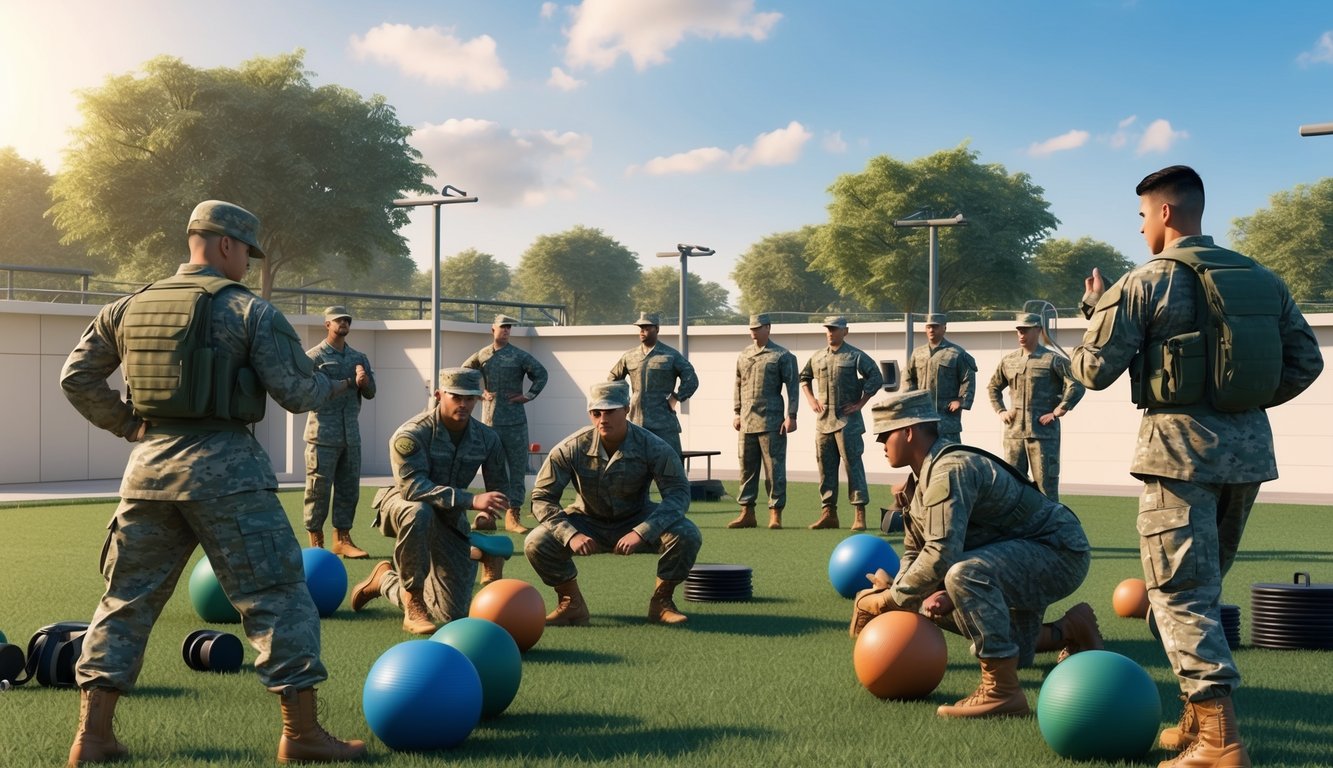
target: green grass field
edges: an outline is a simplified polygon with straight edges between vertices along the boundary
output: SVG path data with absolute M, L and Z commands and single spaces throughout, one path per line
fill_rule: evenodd
M 397 755 L 373 738 L 362 716 L 361 691 L 367 672 L 382 651 L 410 637 L 400 630 L 401 614 L 384 600 L 375 601 L 360 615 L 345 607 L 323 622 L 323 656 L 332 676 L 320 689 L 324 723 L 333 734 L 369 740 L 372 765 L 564 766 L 573 765 L 681 766 L 1029 766 L 1069 764 L 1044 745 L 1035 717 L 1000 721 L 943 721 L 933 710 L 973 691 L 979 671 L 963 639 L 949 635 L 949 669 L 939 688 L 924 702 L 883 702 L 866 693 L 854 678 L 847 627 L 851 604 L 832 590 L 825 574 L 830 551 L 848 532 L 805 530 L 818 508 L 814 485 L 793 485 L 785 531 L 724 529 L 736 509 L 730 501 L 694 504 L 690 513 L 706 534 L 700 562 L 746 564 L 754 569 L 755 599 L 746 603 L 693 603 L 676 597 L 691 621 L 680 629 L 646 625 L 644 616 L 653 581 L 653 555 L 580 559 L 580 583 L 594 615 L 591 628 L 551 628 L 524 658 L 522 687 L 506 714 L 481 724 L 461 747 L 445 752 Z M 117 710 L 117 734 L 132 750 L 130 765 L 215 766 L 272 765 L 280 726 L 278 701 L 259 686 L 251 668 L 255 653 L 247 646 L 243 673 L 224 676 L 190 671 L 181 660 L 180 643 L 190 631 L 205 626 L 190 605 L 185 577 L 153 633 L 138 688 Z M 60 620 L 88 620 L 103 587 L 96 563 L 113 502 L 0 508 L 0 631 L 21 646 L 38 626 Z M 1245 682 L 1237 697 L 1243 735 L 1256 766 L 1333 765 L 1333 658 L 1327 652 L 1262 650 L 1246 647 L 1236 654 Z M 1082 519 L 1096 550 L 1091 573 L 1079 593 L 1052 609 L 1052 619 L 1075 601 L 1088 601 L 1096 608 L 1108 648 L 1139 661 L 1158 684 L 1166 726 L 1179 714 L 1175 681 L 1143 621 L 1115 617 L 1109 599 L 1119 580 L 1141 575 L 1134 529 L 1135 499 L 1076 496 L 1068 501 Z M 1316 582 L 1333 581 L 1333 530 L 1324 507 L 1259 505 L 1252 516 L 1242 553 L 1227 582 L 1223 600 L 1242 606 L 1242 637 L 1248 643 L 1249 589 L 1255 582 L 1289 582 L 1295 571 L 1309 571 Z M 77 717 L 77 693 L 29 686 L 0 694 L 0 766 L 63 765 Z M 346 563 L 353 584 L 391 554 L 392 542 L 369 527 L 370 488 L 364 494 L 356 540 L 373 559 Z M 1020 675 L 1032 706 L 1054 659 L 1048 656 Z M 510 561 L 506 575 L 538 583 L 521 555 Z M 281 499 L 299 530 L 300 494 L 286 491 Z M 1167 755 L 1153 751 L 1135 764 L 1152 765 Z M 550 607 L 554 593 L 541 586 Z M 239 624 L 218 627 L 239 634 Z

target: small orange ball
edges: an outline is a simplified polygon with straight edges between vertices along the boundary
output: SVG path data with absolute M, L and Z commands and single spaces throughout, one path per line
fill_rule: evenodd
M 1149 606 L 1148 595 L 1145 580 L 1138 578 L 1131 578 L 1123 581 L 1117 586 L 1113 594 L 1112 603 L 1115 612 L 1119 617 L 1134 618 L 1145 618 L 1148 612 Z
M 472 601 L 469 617 L 489 620 L 503 627 L 513 638 L 521 652 L 525 652 L 537 643 L 544 631 L 546 612 L 544 600 L 536 588 L 519 579 L 504 578 L 492 582 L 477 592 Z
M 947 645 L 940 628 L 922 615 L 905 611 L 889 611 L 874 618 L 864 627 L 856 640 L 853 657 L 855 672 L 860 683 L 876 697 L 892 699 L 912 699 L 924 697 L 934 691 L 944 676 L 947 665 Z

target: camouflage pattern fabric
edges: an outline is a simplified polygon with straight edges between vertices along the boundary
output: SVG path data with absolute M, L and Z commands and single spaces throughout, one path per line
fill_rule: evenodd
M 405 501 L 400 494 L 386 494 L 378 510 L 381 532 L 396 539 L 393 560 L 396 568 L 387 572 L 381 581 L 380 594 L 401 609 L 405 604 L 404 591 L 421 589 L 423 600 L 432 619 L 438 623 L 445 623 L 468 615 L 478 563 L 470 559 L 470 539 L 452 527 L 441 525 L 436 510 L 427 503 Z M 400 572 L 407 574 L 410 582 L 405 584 Z
M 1043 494 L 1053 501 L 1059 501 L 1060 448 L 1058 439 L 1015 438 L 1005 437 L 1002 441 L 1005 460 L 1021 472 L 1031 477 Z
M 368 357 L 346 344 L 341 352 L 325 340 L 306 352 L 317 370 L 335 381 L 355 378 L 357 365 L 362 365 L 369 378 L 368 387 L 351 390 L 308 414 L 305 435 L 306 484 L 304 500 L 304 523 L 307 531 L 321 531 L 332 504 L 333 527 L 347 531 L 353 527 L 360 488 L 361 462 L 359 419 L 362 399 L 373 399 L 376 392 L 374 375 Z
M 787 436 L 779 431 L 786 417 L 796 418 L 799 386 L 796 358 L 789 351 L 770 340 L 765 346 L 748 345 L 738 357 L 733 402 L 735 415 L 741 420 L 738 450 L 741 467 L 741 482 L 736 501 L 742 505 L 751 505 L 756 501 L 761 463 L 764 473 L 769 507 L 781 509 L 786 505 L 786 450 Z
M 682 402 L 692 397 L 700 384 L 694 368 L 678 351 L 659 341 L 646 353 L 640 345 L 623 354 L 610 371 L 607 381 L 629 380 L 632 391 L 629 415 L 630 420 L 671 443 L 673 441 L 678 457 L 680 453 L 679 433 L 681 429 L 677 414 L 667 399 L 673 394 Z
M 786 505 L 786 470 L 787 436 L 775 430 L 766 432 L 741 432 L 738 436 L 738 446 L 741 469 L 740 485 L 735 499 L 740 506 L 754 505 L 757 500 L 761 466 L 764 476 L 764 486 L 767 497 L 767 507 L 773 509 L 783 509 Z
M 1024 472 L 1031 470 L 1033 479 L 1051 499 L 1058 500 L 1060 418 L 1044 426 L 1038 419 L 1059 407 L 1070 412 L 1085 394 L 1085 387 L 1072 375 L 1069 360 L 1038 344 L 1030 356 L 1023 348 L 1006 354 L 1001 360 L 988 385 L 989 398 L 995 411 L 1002 414 L 1008 410 L 1015 411 L 1014 419 L 1004 427 L 1005 459 Z M 1012 408 L 1006 408 L 1002 394 L 1007 387 L 1011 390 Z M 1027 441 L 1050 441 L 1048 446 L 1030 447 Z M 1029 451 L 1038 453 L 1040 460 L 1029 460 Z M 1054 477 L 1041 473 L 1054 470 Z
M 361 449 L 360 444 L 341 447 L 307 443 L 305 451 L 306 480 L 303 509 L 304 528 L 308 531 L 322 531 L 332 505 L 333 528 L 340 530 L 350 530 L 354 525 L 356 509 L 360 497 Z
M 510 508 L 520 508 L 526 495 L 525 477 L 528 471 L 530 441 L 525 403 L 515 403 L 508 401 L 513 395 L 525 394 L 530 401 L 539 395 L 548 382 L 548 372 L 534 356 L 510 343 L 498 349 L 491 344 L 473 354 L 463 363 L 463 367 L 478 369 L 482 372 L 483 388 L 493 397 L 483 400 L 481 421 L 491 427 L 499 434 L 508 462 L 510 483 L 502 490 L 510 500 Z M 525 376 L 531 383 L 525 393 L 524 388 Z
M 680 459 L 664 441 L 633 422 L 615 455 L 608 457 L 594 428 L 584 428 L 564 440 L 550 452 L 539 474 L 532 495 L 532 512 L 540 523 L 525 540 L 525 554 L 543 582 L 552 587 L 577 577 L 568 543 L 578 532 L 591 537 L 606 551 L 632 529 L 659 554 L 658 577 L 673 581 L 683 580 L 693 566 L 702 542 L 702 533 L 685 515 L 690 503 L 690 488 Z M 576 495 L 569 507 L 561 507 L 562 493 L 572 482 Z M 661 502 L 650 502 L 649 490 L 655 484 Z
M 925 390 L 932 393 L 936 410 L 941 415 L 937 427 L 940 436 L 955 442 L 960 440 L 962 411 L 970 409 L 974 401 L 976 365 L 974 358 L 960 346 L 944 338 L 941 343 L 933 348 L 928 344 L 920 345 L 913 351 L 904 375 L 904 391 Z M 960 411 L 951 413 L 947 407 L 952 400 L 962 401 Z
M 857 348 L 844 342 L 836 350 L 826 347 L 814 353 L 801 370 L 799 378 L 801 386 L 810 386 L 825 410 L 816 416 L 816 451 L 819 468 L 821 500 L 824 506 L 836 507 L 839 482 L 838 473 L 839 461 L 845 462 L 849 489 L 849 501 L 855 505 L 869 504 L 869 499 L 862 456 L 864 427 L 863 413 L 841 414 L 842 407 L 871 395 L 882 387 L 883 379 L 878 367 L 870 357 Z
M 861 433 L 843 430 L 835 432 L 816 432 L 816 456 L 819 467 L 819 487 L 822 506 L 836 508 L 838 504 L 840 461 L 845 464 L 848 481 L 848 501 L 855 507 L 869 504 L 868 486 L 863 464 L 864 439 Z

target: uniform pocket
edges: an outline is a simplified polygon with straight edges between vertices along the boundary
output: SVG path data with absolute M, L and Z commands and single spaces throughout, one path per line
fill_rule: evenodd
M 261 511 L 238 516 L 236 522 L 249 567 L 238 571 L 235 575 L 242 591 L 246 593 L 253 593 L 275 586 L 303 581 L 304 573 L 300 550 L 285 519 L 269 511 Z
M 1137 528 L 1141 538 L 1140 546 L 1145 568 L 1145 579 L 1149 588 L 1185 588 L 1196 581 L 1195 555 L 1193 549 L 1193 531 L 1190 522 L 1190 511 L 1188 506 L 1174 506 L 1140 511 L 1137 520 Z

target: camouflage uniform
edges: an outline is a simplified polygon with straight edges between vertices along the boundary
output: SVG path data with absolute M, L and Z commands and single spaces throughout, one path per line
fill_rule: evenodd
M 336 398 L 309 414 L 304 435 L 306 443 L 306 485 L 304 501 L 304 523 L 307 531 L 322 531 L 332 498 L 333 528 L 349 531 L 353 526 L 360 491 L 361 443 L 358 421 L 362 398 L 373 399 L 376 392 L 374 375 L 367 357 L 347 344 L 341 352 L 325 341 L 305 352 L 317 369 L 333 380 L 355 379 L 357 365 L 363 366 L 369 378 L 369 385 Z
M 936 409 L 940 416 L 938 428 L 940 438 L 953 442 L 960 441 L 962 410 L 970 410 L 974 399 L 976 364 L 974 358 L 960 346 L 946 339 L 933 348 L 928 344 L 920 345 L 913 351 L 905 373 L 905 391 L 926 390 L 932 393 Z M 949 412 L 948 405 L 953 400 L 962 401 L 959 412 Z
M 319 656 L 319 617 L 305 584 L 300 548 L 275 493 L 278 484 L 268 456 L 244 424 L 222 425 L 211 419 L 209 424 L 150 427 L 143 439 L 134 444 L 120 489 L 121 502 L 111 522 L 107 553 L 102 568 L 107 587 L 86 635 L 76 674 L 79 687 L 130 690 L 137 679 L 149 633 L 197 545 L 203 547 L 226 594 L 240 613 L 246 635 L 258 653 L 254 666 L 262 684 L 275 693 L 287 686 L 306 689 L 327 678 Z M 289 412 L 307 411 L 328 401 L 334 383 L 314 370 L 288 320 L 267 302 L 241 289 L 226 289 L 213 297 L 211 321 L 214 344 L 220 353 L 248 363 L 269 395 Z M 135 434 L 143 421 L 105 380 L 122 364 L 121 323 L 131 296 L 103 307 L 65 363 L 60 382 L 69 400 L 89 422 L 122 437 Z M 219 277 L 217 269 L 185 263 L 176 276 Z
M 529 435 L 525 404 L 509 402 L 509 397 L 524 393 L 524 377 L 532 382 L 526 393 L 529 400 L 535 399 L 548 383 L 548 372 L 530 353 L 516 347 L 511 343 L 497 349 L 491 344 L 473 354 L 463 363 L 463 367 L 477 369 L 482 372 L 483 388 L 494 397 L 482 402 L 482 422 L 491 427 L 498 433 L 507 458 L 509 470 L 509 485 L 502 489 L 510 501 L 510 508 L 520 508 L 526 492 L 524 479 L 528 472 L 529 450 Z
M 382 577 L 380 594 L 401 608 L 405 602 L 402 592 L 419 590 L 431 617 L 442 623 L 468 615 L 477 566 L 470 558 L 469 512 L 474 495 L 466 490 L 481 468 L 486 491 L 499 491 L 508 484 L 507 460 L 496 432 L 472 418 L 456 442 L 439 418 L 439 408 L 432 407 L 401 426 L 389 441 L 389 456 L 396 485 L 379 490 L 373 503 L 378 513 L 375 524 L 385 536 L 396 538 L 392 569 Z
M 1071 374 L 1069 361 L 1038 343 L 1031 356 L 1021 348 L 1003 357 L 989 383 L 988 390 L 992 406 L 1000 415 L 1007 411 L 1001 394 L 1006 387 L 1010 388 L 1016 417 L 1004 429 L 1004 458 L 1021 472 L 1030 473 L 1034 481 L 1049 498 L 1059 501 L 1060 445 L 1060 418 L 1047 425 L 1040 424 L 1039 418 L 1059 407 L 1069 412 L 1085 394 L 1085 387 Z
M 798 377 L 795 357 L 786 349 L 770 341 L 763 348 L 750 344 L 738 357 L 734 393 L 734 412 L 740 419 L 739 454 L 741 466 L 741 483 L 736 499 L 741 506 L 754 505 L 757 496 L 761 459 L 767 481 L 768 507 L 779 510 L 786 506 L 786 457 L 787 435 L 780 431 L 785 416 L 795 419 L 798 405 Z M 785 388 L 786 408 L 782 401 Z
M 956 608 L 936 623 L 969 639 L 978 658 L 1018 658 L 1021 667 L 1031 664 L 1047 606 L 1073 593 L 1082 583 L 1090 566 L 1090 547 L 1077 516 L 1066 506 L 1049 499 L 988 456 L 961 446 L 940 454 L 949 444 L 937 440 L 923 464 L 910 507 L 904 511 L 904 553 L 890 592 L 895 604 L 917 612 L 926 598 L 943 588 Z
M 850 504 L 862 507 L 870 502 L 862 457 L 865 426 L 861 411 L 844 416 L 840 411 L 844 405 L 863 399 L 880 389 L 883 383 L 882 374 L 873 360 L 861 350 L 845 342 L 835 350 L 827 347 L 814 353 L 804 366 L 798 378 L 802 386 L 812 386 L 825 410 L 816 417 L 816 449 L 819 466 L 821 503 L 825 508 L 836 508 L 839 482 L 838 471 L 840 458 L 846 465 Z
M 1152 610 L 1162 634 L 1163 644 L 1183 691 L 1192 702 L 1227 697 L 1240 681 L 1221 623 L 1219 603 L 1223 578 L 1233 561 L 1260 483 L 1278 477 L 1271 431 L 1264 409 L 1223 414 L 1204 402 L 1191 406 L 1144 410 L 1130 473 L 1145 482 L 1137 520 L 1141 555 Z M 1082 302 L 1092 321 L 1081 344 L 1073 350 L 1072 373 L 1092 389 L 1105 389 L 1129 368 L 1141 351 L 1179 334 L 1198 330 L 1195 313 L 1200 285 L 1183 265 L 1156 258 L 1131 271 L 1102 294 L 1088 293 Z M 1284 403 L 1306 389 L 1323 369 L 1318 340 L 1279 279 L 1281 295 L 1282 377 L 1273 405 Z M 1192 235 L 1167 244 L 1167 249 L 1196 246 L 1212 247 L 1212 237 Z
M 681 430 L 678 416 L 667 400 L 673 393 L 679 403 L 688 400 L 698 388 L 699 382 L 693 366 L 675 349 L 659 341 L 647 352 L 639 345 L 625 353 L 612 368 L 607 381 L 629 379 L 632 389 L 632 397 L 629 409 L 629 419 L 661 438 L 680 456 L 683 452 L 679 435 Z
M 608 457 L 595 429 L 587 426 L 564 440 L 550 452 L 538 476 L 532 495 L 533 513 L 540 524 L 525 538 L 525 554 L 538 575 L 549 587 L 564 584 L 578 577 L 568 544 L 577 533 L 592 538 L 603 551 L 612 551 L 617 541 L 633 530 L 658 551 L 657 577 L 665 581 L 684 581 L 693 566 L 703 539 L 698 527 L 684 515 L 690 503 L 690 490 L 681 461 L 669 445 L 639 425 L 629 423 L 626 436 L 614 455 Z M 572 481 L 577 496 L 566 509 L 561 506 L 562 493 Z M 649 500 L 650 484 L 656 484 L 661 501 L 656 503 Z

